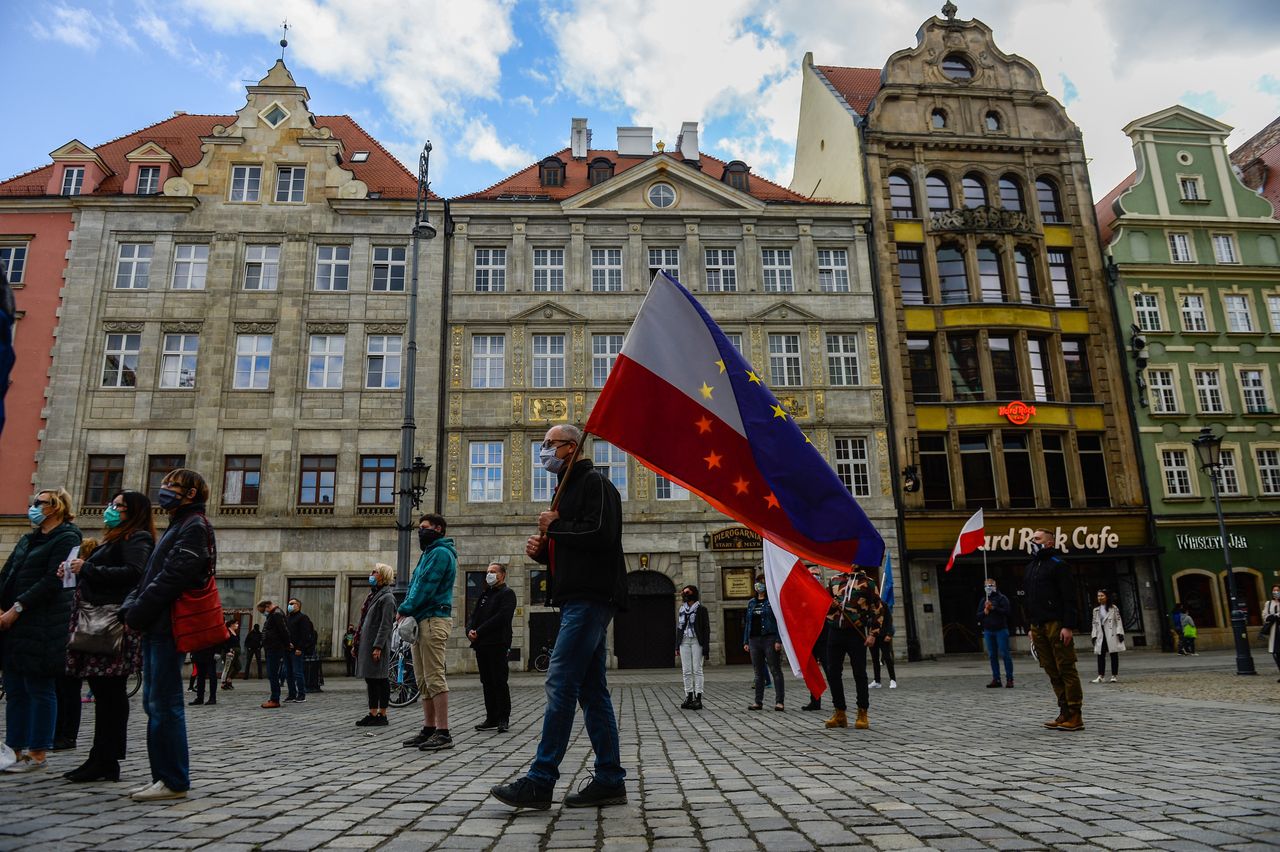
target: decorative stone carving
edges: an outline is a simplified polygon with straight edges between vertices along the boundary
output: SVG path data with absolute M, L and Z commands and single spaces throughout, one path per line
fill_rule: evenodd
M 516 392 L 511 395 L 512 409 L 512 420 L 513 424 L 520 424 L 524 422 L 524 396 L 521 392 Z
M 510 495 L 511 499 L 517 501 L 523 499 L 523 485 L 526 478 L 524 470 L 524 464 L 526 456 L 525 448 L 529 443 L 522 433 L 512 433 L 510 442 L 511 450 L 510 466 L 511 470 Z
M 512 339 L 512 370 L 510 381 L 511 387 L 522 387 L 524 382 L 524 348 L 525 330 L 523 326 L 512 327 L 511 335 Z
M 818 422 L 825 422 L 825 392 L 822 390 L 815 390 L 815 417 Z
M 891 471 L 889 463 L 887 434 L 885 429 L 878 429 L 875 433 L 877 448 L 877 460 L 882 497 L 891 497 Z
M 454 325 L 451 330 L 450 383 L 452 388 L 462 388 L 462 373 L 463 355 L 462 351 L 464 331 L 463 325 Z
M 460 427 L 462 424 L 462 399 L 461 395 L 454 395 L 450 397 L 448 419 L 448 425 L 452 427 Z
M 873 391 L 871 396 L 873 415 L 875 419 L 883 420 L 885 417 L 885 402 L 883 390 L 878 389 Z
M 574 397 L 574 411 L 580 423 L 585 419 L 585 393 L 581 392 L 575 392 Z
M 461 437 L 458 433 L 452 433 L 448 436 L 447 447 L 448 468 L 447 485 L 447 493 L 449 501 L 455 503 L 459 502 L 459 468 Z
M 579 325 L 572 328 L 572 344 L 571 355 L 573 363 L 573 384 L 580 387 L 585 383 L 584 370 L 585 359 L 584 350 L 584 343 L 585 335 L 583 326 Z
M 820 329 L 817 325 L 810 325 L 809 330 L 809 361 L 811 369 L 811 384 L 818 386 L 822 385 L 825 379 L 824 370 L 825 360 L 822 356 L 822 337 Z
M 103 329 L 108 332 L 115 332 L 138 333 L 143 331 L 144 324 L 141 322 L 127 322 L 113 321 L 113 322 L 103 322 Z
M 171 333 L 197 334 L 201 331 L 202 323 L 196 322 L 181 322 L 173 323 L 171 322 L 162 324 L 162 333 Z
M 384 323 L 372 323 L 365 326 L 366 333 L 371 334 L 402 334 L 406 331 L 404 324 Z
M 273 334 L 277 325 L 273 322 L 238 322 L 234 324 L 234 329 L 237 333 L 250 334 Z
M 551 398 L 543 397 L 531 397 L 529 401 L 529 414 L 528 421 L 533 422 L 568 422 L 568 399 L 564 397 Z
M 962 208 L 933 213 L 928 220 L 930 231 L 1005 233 L 1036 233 L 1036 227 L 1024 212 L 1007 210 L 989 206 Z
M 785 396 L 779 398 L 779 403 L 784 410 L 794 418 L 799 419 L 808 417 L 808 407 L 807 400 L 801 396 Z
M 880 360 L 878 350 L 878 339 L 876 327 L 869 324 L 866 329 L 867 352 L 869 383 L 877 386 L 881 384 L 881 375 Z
M 346 324 L 330 323 L 307 323 L 307 329 L 309 334 L 345 334 L 347 330 Z

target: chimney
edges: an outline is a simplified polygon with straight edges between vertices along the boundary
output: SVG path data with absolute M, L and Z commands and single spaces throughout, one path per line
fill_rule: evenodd
M 685 161 L 697 162 L 700 158 L 698 144 L 698 122 L 684 122 L 677 138 L 677 147 Z
M 631 156 L 648 157 L 653 154 L 653 127 L 617 127 L 617 148 L 619 156 Z
M 587 118 L 572 118 L 571 123 L 571 157 L 576 160 L 586 159 L 590 141 L 590 132 L 587 126 Z

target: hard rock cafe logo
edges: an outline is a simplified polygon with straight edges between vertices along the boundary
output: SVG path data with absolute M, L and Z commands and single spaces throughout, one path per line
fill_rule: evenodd
M 1030 406 L 1021 401 L 1014 401 L 1007 405 L 999 407 L 998 414 L 1004 416 L 1012 423 L 1020 426 L 1026 424 L 1036 412 L 1035 406 Z

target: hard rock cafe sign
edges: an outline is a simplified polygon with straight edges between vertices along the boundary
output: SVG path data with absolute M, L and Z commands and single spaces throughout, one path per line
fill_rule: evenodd
M 998 409 L 998 414 L 1005 417 L 1012 423 L 1019 426 L 1024 425 L 1036 414 L 1036 410 L 1034 406 L 1028 405 L 1021 401 L 1014 401 Z

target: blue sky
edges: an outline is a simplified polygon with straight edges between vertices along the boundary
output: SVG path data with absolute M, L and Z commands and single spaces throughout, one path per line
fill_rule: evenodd
M 526 0 L 45 0 L 5 0 L 0 9 L 0 49 L 11 84 L 8 116 L 25 120 L 0 149 L 0 177 L 46 164 L 48 153 L 74 137 L 95 145 L 167 117 L 175 111 L 229 114 L 244 104 L 244 86 L 261 78 L 279 54 L 280 20 L 290 19 L 288 63 L 297 81 L 308 88 L 315 113 L 349 113 L 396 155 L 412 163 L 425 138 L 433 141 L 433 189 L 447 196 L 477 190 L 567 144 L 571 117 L 588 117 L 596 147 L 614 148 L 617 125 L 651 124 L 670 145 L 682 121 L 699 121 L 703 151 L 748 161 L 759 174 L 789 183 L 798 110 L 800 61 L 807 50 L 821 63 L 880 67 L 893 51 L 914 46 L 917 27 L 941 5 L 940 0 L 647 0 Z M 1040 68 L 1046 86 L 1084 130 L 1095 193 L 1100 196 L 1132 169 L 1132 153 L 1120 127 L 1135 118 L 1180 101 L 1237 127 L 1231 143 L 1240 143 L 1280 113 L 1280 6 L 1268 0 L 1218 0 L 1209 12 L 1198 0 L 1038 0 L 961 0 L 959 18 L 978 17 L 992 26 L 1001 49 L 1026 56 Z

